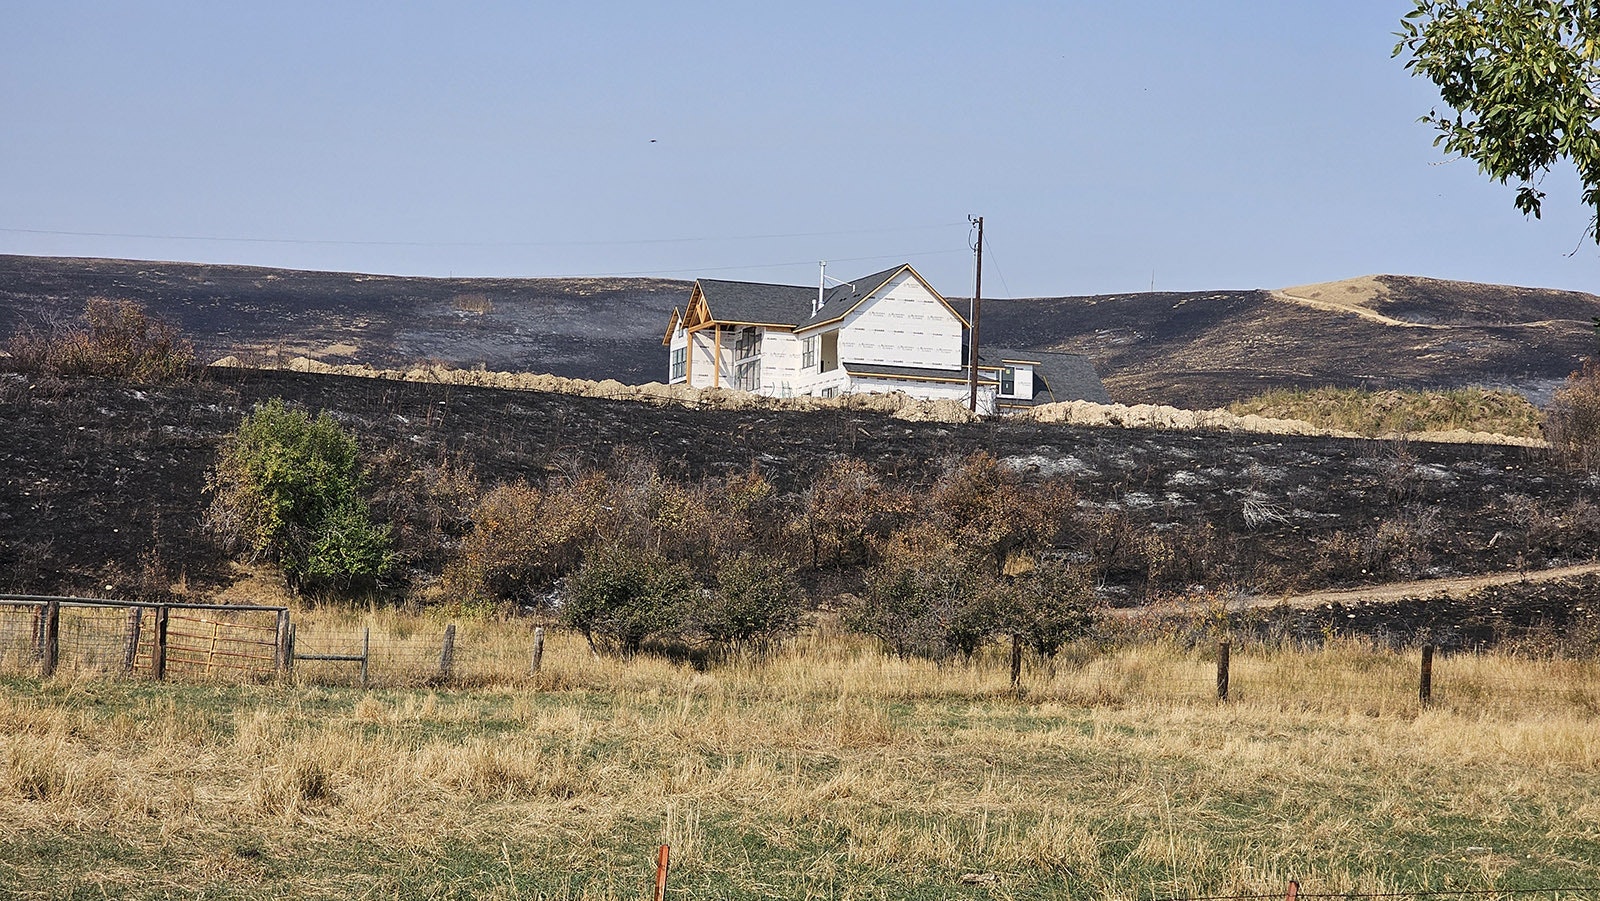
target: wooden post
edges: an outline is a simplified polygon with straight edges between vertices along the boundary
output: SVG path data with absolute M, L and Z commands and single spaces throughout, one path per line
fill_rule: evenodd
M 370 654 L 370 627 L 364 627 L 363 640 L 363 647 L 360 665 L 360 675 L 361 687 L 364 689 L 368 687 L 369 658 Z
M 130 675 L 135 668 L 142 625 L 142 609 L 138 607 L 131 607 L 128 612 L 127 636 L 123 664 L 123 672 Z
M 1422 653 L 1419 684 L 1419 700 L 1423 706 L 1431 705 L 1432 672 L 1433 666 L 1434 646 L 1431 644 L 1423 646 Z
M 1013 691 L 1020 691 L 1020 682 L 1022 659 L 1022 649 L 1020 633 L 1012 633 L 1012 641 L 1010 667 L 1010 680 Z
M 279 673 L 287 673 L 292 667 L 292 655 L 290 637 L 291 628 L 288 609 L 277 611 L 276 653 L 275 668 Z
M 42 634 L 41 674 L 45 677 L 53 676 L 59 661 L 59 644 L 60 604 L 59 600 L 51 599 L 45 607 Z
M 654 887 L 654 901 L 664 901 L 668 875 L 670 850 L 669 845 L 661 844 L 658 850 L 657 863 Z
M 165 605 L 160 605 L 156 608 L 155 627 L 152 655 L 152 673 L 155 679 L 164 680 L 166 672 L 168 635 L 169 608 Z
M 1298 893 L 1300 886 L 1297 880 L 1291 880 L 1288 884 L 1286 895 L 1286 901 L 1297 901 Z
M 1229 642 L 1225 640 L 1219 643 L 1216 676 L 1217 700 L 1222 701 L 1228 700 L 1230 679 L 1230 657 L 1231 647 Z
M 442 651 L 439 664 L 439 675 L 441 679 L 449 679 L 453 668 L 454 647 L 456 631 L 456 627 L 453 623 L 447 625 L 444 635 Z
M 543 627 L 536 627 L 534 631 L 534 641 L 531 659 L 531 673 L 536 675 L 541 671 L 544 649 L 545 631 Z

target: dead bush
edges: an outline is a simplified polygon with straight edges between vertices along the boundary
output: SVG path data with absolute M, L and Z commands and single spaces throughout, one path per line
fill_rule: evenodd
M 128 378 L 145 382 L 167 381 L 189 374 L 194 364 L 194 347 L 174 326 L 150 315 L 144 306 L 131 300 L 90 299 L 77 325 L 67 326 L 49 323 L 44 327 L 24 327 L 9 340 L 7 347 L 17 370 L 74 377 L 85 376 Z
M 1600 363 L 1588 358 L 1577 372 L 1570 375 L 1562 387 L 1555 391 L 1545 412 L 1544 435 L 1556 460 L 1566 466 L 1592 472 L 1600 468 Z

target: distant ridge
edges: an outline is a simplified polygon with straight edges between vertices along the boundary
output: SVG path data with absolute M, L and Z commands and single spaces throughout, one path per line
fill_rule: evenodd
M 1487 285 L 1395 275 L 1377 275 L 1272 291 L 1258 289 L 985 300 L 983 331 L 986 345 L 1088 353 L 1116 401 L 1209 408 L 1276 387 L 1511 387 L 1540 401 L 1597 346 L 1592 317 L 1600 315 L 1600 297 L 1580 292 Z M 27 323 L 71 319 L 91 296 L 135 299 L 185 329 L 205 360 L 232 355 L 259 364 L 301 355 L 326 362 L 398 367 L 427 362 L 632 383 L 663 380 L 666 359 L 659 342 L 670 313 L 689 294 L 690 281 L 644 278 L 554 279 L 409 277 L 185 263 L 0 255 L 0 337 Z

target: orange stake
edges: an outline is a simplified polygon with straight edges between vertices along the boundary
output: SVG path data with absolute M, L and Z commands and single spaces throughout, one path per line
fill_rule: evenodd
M 654 901 L 664 901 L 669 867 L 669 845 L 663 844 L 659 847 L 655 880 Z

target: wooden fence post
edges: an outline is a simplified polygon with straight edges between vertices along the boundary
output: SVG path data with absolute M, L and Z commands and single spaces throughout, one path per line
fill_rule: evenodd
M 364 627 L 363 638 L 363 647 L 360 665 L 360 675 L 361 687 L 364 689 L 368 687 L 368 674 L 370 650 L 370 627 Z
M 1285 901 L 1297 901 L 1300 885 L 1297 880 L 1290 880 L 1287 888 Z
M 668 875 L 670 850 L 669 845 L 663 844 L 658 848 L 657 864 L 654 887 L 654 901 L 664 901 Z
M 152 673 L 155 679 L 163 680 L 166 674 L 169 608 L 163 604 L 156 608 L 152 656 Z
M 442 680 L 450 678 L 453 667 L 454 648 L 456 631 L 456 627 L 453 623 L 447 625 L 444 635 L 443 644 L 439 665 L 439 675 Z
M 1431 705 L 1433 657 L 1435 648 L 1431 643 L 1423 647 L 1422 652 L 1419 685 L 1419 699 L 1421 704 L 1425 706 Z
M 531 673 L 537 675 L 542 667 L 542 660 L 544 649 L 545 631 L 543 627 L 536 627 L 534 631 L 534 641 L 531 659 Z
M 290 636 L 291 628 L 288 609 L 277 611 L 276 654 L 275 669 L 283 674 L 292 668 L 292 656 Z
M 142 607 L 131 607 L 128 612 L 127 637 L 124 652 L 123 669 L 124 675 L 133 673 L 137 659 L 138 648 L 142 626 Z
M 1217 661 L 1216 680 L 1217 700 L 1222 701 L 1228 701 L 1230 677 L 1230 657 L 1231 647 L 1229 642 L 1225 640 L 1219 643 Z
M 45 606 L 42 631 L 41 673 L 45 678 L 54 674 L 59 661 L 60 601 L 52 598 Z

